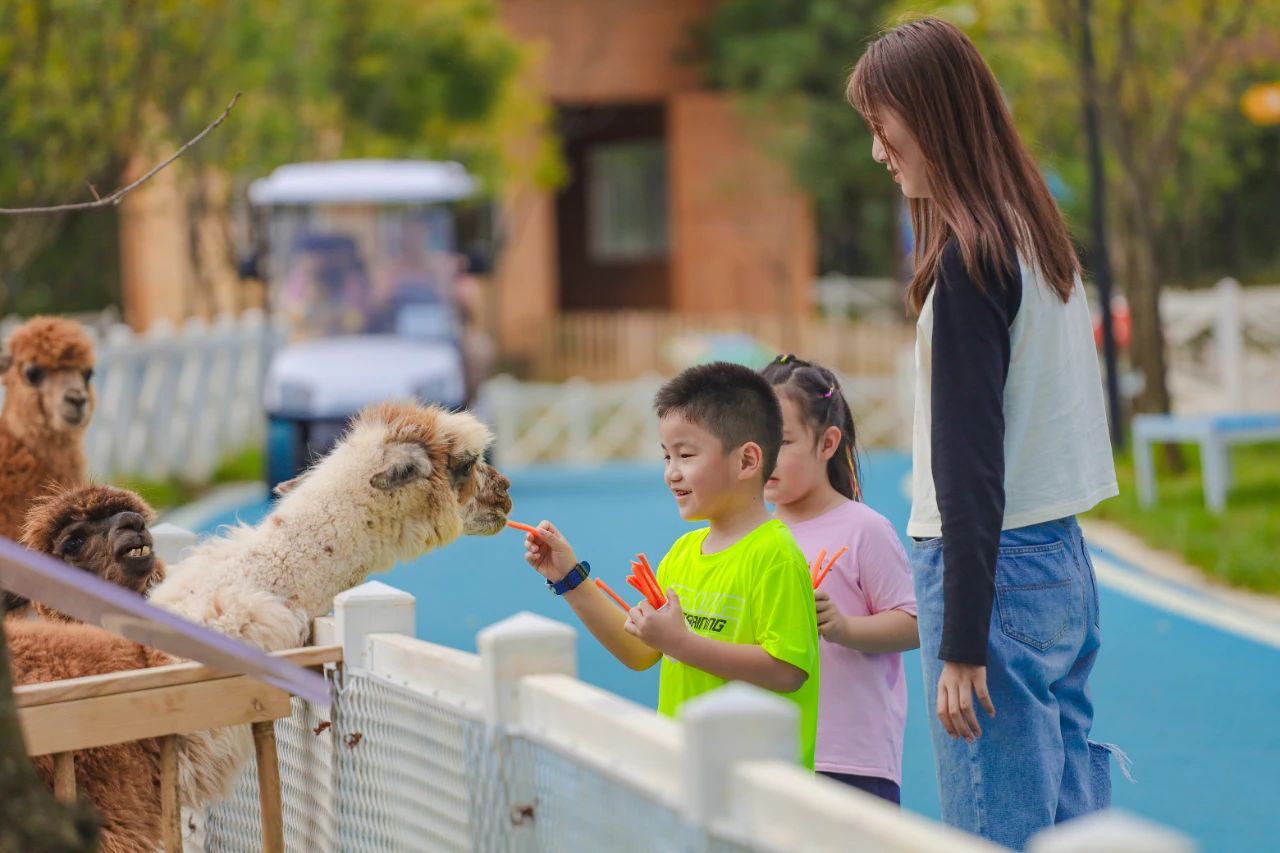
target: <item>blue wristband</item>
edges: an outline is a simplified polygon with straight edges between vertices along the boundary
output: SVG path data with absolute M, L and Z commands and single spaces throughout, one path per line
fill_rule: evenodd
M 559 581 L 554 583 L 547 579 L 547 586 L 555 595 L 561 595 L 576 588 L 587 579 L 590 573 L 590 564 L 586 561 L 580 561 Z

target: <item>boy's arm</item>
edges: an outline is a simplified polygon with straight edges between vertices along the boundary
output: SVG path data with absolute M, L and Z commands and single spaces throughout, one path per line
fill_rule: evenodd
M 592 582 L 584 582 L 563 596 L 593 636 L 624 665 L 633 670 L 647 670 L 661 659 L 662 653 L 631 634 L 624 627 L 628 616 L 620 611 L 616 604 Z
M 800 689 L 809 675 L 797 666 L 773 657 L 761 646 L 725 642 L 701 636 L 688 629 L 678 595 L 674 590 L 667 590 L 667 606 L 655 611 L 646 601 L 633 608 L 625 626 L 626 631 L 637 638 L 646 646 L 695 668 L 724 679 L 744 681 L 775 692 L 788 693 Z
M 623 626 L 627 618 L 593 582 L 587 581 L 562 596 L 594 637 L 623 664 L 634 670 L 648 669 L 660 660 L 662 654 L 627 632 Z M 526 561 L 545 578 L 553 583 L 560 581 L 577 563 L 573 550 L 562 534 L 549 522 L 544 520 L 538 526 L 539 534 L 526 534 Z

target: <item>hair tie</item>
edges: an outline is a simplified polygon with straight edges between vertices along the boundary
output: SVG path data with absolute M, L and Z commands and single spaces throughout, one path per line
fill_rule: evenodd
M 829 399 L 833 396 L 835 389 L 835 385 L 833 384 L 826 393 L 822 395 L 824 399 Z
M 775 362 L 779 364 L 785 364 L 794 356 L 790 353 L 786 353 L 784 354 L 780 354 L 775 357 Z

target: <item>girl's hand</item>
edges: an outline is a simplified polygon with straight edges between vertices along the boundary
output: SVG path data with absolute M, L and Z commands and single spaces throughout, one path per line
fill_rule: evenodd
M 525 559 L 538 573 L 553 583 L 560 581 L 577 563 L 573 550 L 561 533 L 548 520 L 543 520 L 537 526 L 539 531 L 537 535 L 528 533 L 525 539 Z
M 638 638 L 651 648 L 677 659 L 679 646 L 690 634 L 678 595 L 671 588 L 667 592 L 667 604 L 657 611 L 646 601 L 641 601 L 630 612 L 624 627 L 629 633 Z
M 846 618 L 838 609 L 825 591 L 819 589 L 814 592 L 818 632 L 821 637 L 831 642 L 845 645 L 844 629 Z
M 988 692 L 985 666 L 946 661 L 937 686 L 937 715 L 947 733 L 954 738 L 962 738 L 971 743 L 982 735 L 974 707 L 973 698 L 975 694 L 989 716 L 994 717 L 996 712 Z

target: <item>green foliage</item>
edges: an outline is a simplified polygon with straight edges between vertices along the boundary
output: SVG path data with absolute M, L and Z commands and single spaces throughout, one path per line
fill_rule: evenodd
M 797 181 L 816 201 L 819 224 L 821 269 L 864 274 L 890 274 L 894 272 L 897 189 L 870 155 L 871 139 L 863 121 L 846 102 L 844 92 L 847 75 L 883 19 L 886 3 L 875 0 L 732 0 L 719 5 L 700 36 L 709 79 L 737 94 L 763 143 L 790 165 Z
M 1134 3 L 1127 0 L 1092 0 L 1092 19 L 1100 109 L 1111 205 L 1110 223 L 1121 243 L 1140 239 L 1148 227 L 1163 279 L 1196 284 L 1217 273 L 1247 277 L 1247 267 L 1275 264 L 1276 243 L 1242 224 L 1226 206 L 1273 203 L 1276 186 L 1274 129 L 1251 126 L 1238 110 L 1238 99 L 1250 82 L 1280 78 L 1280 6 L 1258 0 L 1167 0 L 1157 3 Z M 1064 208 L 1079 235 L 1086 234 L 1088 195 L 1081 104 L 1079 4 L 1036 0 L 974 0 L 962 4 L 940 0 L 902 0 L 893 9 L 898 14 L 936 14 L 964 27 L 997 74 L 1021 130 L 1044 166 L 1060 175 L 1071 191 Z M 1220 240 L 1205 240 L 1205 231 L 1218 233 Z
M 1205 508 L 1198 452 L 1187 446 L 1187 469 L 1179 474 L 1160 469 L 1157 478 L 1158 503 L 1152 508 L 1138 507 L 1132 459 L 1126 455 L 1116 459 L 1121 495 L 1099 505 L 1090 515 L 1120 524 L 1139 535 L 1149 546 L 1175 552 L 1210 576 L 1229 584 L 1268 593 L 1280 593 L 1280 571 L 1274 557 L 1280 549 L 1280 518 L 1274 510 L 1280 503 L 1280 455 L 1274 445 L 1240 446 L 1233 451 L 1235 482 L 1229 493 L 1227 511 L 1218 517 Z
M 124 477 L 116 477 L 112 485 L 138 493 L 156 510 L 172 509 L 194 501 L 214 486 L 229 483 L 262 481 L 265 468 L 264 450 L 258 446 L 250 446 L 233 453 L 220 462 L 207 483 L 193 482 L 176 477 L 158 480 Z
M 545 106 L 521 88 L 531 53 L 504 30 L 495 0 L 384 0 L 370 5 L 337 0 L 156 0 L 146 3 L 105 3 L 94 0 L 6 0 L 0 14 L 0 207 L 36 206 L 92 199 L 90 183 L 104 193 L 124 183 L 128 164 L 151 166 L 218 116 L 235 92 L 244 93 L 228 120 L 173 166 L 194 214 L 228 205 L 228 193 L 208 177 L 212 170 L 231 179 L 231 193 L 279 164 L 299 160 L 370 156 L 460 158 L 493 189 L 515 173 L 554 174 L 555 152 L 543 133 Z M 7 282 L 59 231 L 62 217 L 0 218 L 0 282 Z M 518 160 L 509 149 L 511 139 L 542 140 Z

